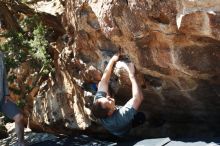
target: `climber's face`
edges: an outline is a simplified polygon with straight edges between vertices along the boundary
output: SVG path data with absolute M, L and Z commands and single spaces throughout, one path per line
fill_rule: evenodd
M 115 102 L 114 98 L 112 98 L 109 96 L 105 97 L 107 98 L 102 98 L 98 99 L 101 104 L 102 108 L 107 109 L 109 109 L 109 111 L 108 115 L 110 115 L 114 112 L 115 108 Z

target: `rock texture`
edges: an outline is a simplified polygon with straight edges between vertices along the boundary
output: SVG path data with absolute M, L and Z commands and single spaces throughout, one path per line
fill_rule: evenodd
M 26 131 L 26 127 L 25 130 L 24 136 L 26 141 L 28 145 L 33 145 L 37 143 L 40 143 L 46 141 L 55 141 L 58 137 L 54 135 L 50 134 L 42 133 L 35 133 L 30 131 Z M 7 123 L 6 126 L 7 127 L 6 131 L 8 131 L 9 135 L 7 138 L 3 139 L 1 139 L 0 144 L 3 146 L 5 146 L 16 145 L 17 139 L 17 137 L 15 133 L 15 123 Z
M 220 134 L 219 128 L 220 116 L 219 112 L 220 102 L 220 34 L 220 1 L 216 0 L 143 0 L 139 1 L 135 0 L 67 0 L 62 2 L 64 10 L 61 16 L 61 24 L 58 39 L 51 44 L 56 73 L 55 76 L 51 76 L 38 87 L 31 98 L 33 105 L 26 109 L 31 116 L 33 128 L 41 127 L 42 129 L 57 132 L 68 133 L 77 129 L 84 130 L 91 132 L 105 132 L 100 126 L 90 122 L 94 120 L 91 116 L 89 106 L 93 100 L 91 88 L 85 88 L 85 85 L 98 82 L 106 64 L 112 55 L 122 49 L 123 54 L 127 56 L 135 64 L 137 71 L 137 77 L 143 91 L 145 99 L 140 109 L 149 117 L 148 122 L 142 126 L 133 130 L 130 135 L 137 135 L 151 137 L 171 136 L 175 137 L 188 136 L 216 136 Z M 126 73 L 119 68 L 114 69 L 115 76 L 111 85 L 116 93 L 118 104 L 124 104 L 131 96 L 131 86 Z M 61 31 L 65 28 L 65 32 Z

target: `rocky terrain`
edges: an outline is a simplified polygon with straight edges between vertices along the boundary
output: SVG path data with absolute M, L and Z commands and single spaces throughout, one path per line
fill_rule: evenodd
M 30 117 L 30 128 L 35 131 L 44 131 L 56 133 L 70 134 L 79 131 L 89 133 L 108 134 L 96 121 L 91 114 L 90 107 L 93 100 L 94 89 L 89 87 L 99 82 L 105 66 L 112 55 L 121 49 L 124 55 L 136 65 L 137 79 L 141 86 L 145 99 L 140 110 L 147 115 L 148 121 L 143 125 L 131 131 L 130 135 L 137 135 L 143 137 L 157 137 L 210 136 L 220 136 L 220 129 L 219 125 L 220 119 L 220 62 L 220 0 L 214 0 L 101 0 L 50 0 L 46 1 L 30 0 L 25 3 L 0 0 L 0 13 L 1 27 L 1 32 L 12 30 L 20 31 L 21 27 L 18 20 L 37 15 L 45 26 L 51 29 L 46 39 L 49 41 L 48 51 L 52 58 L 52 62 L 55 71 L 42 78 L 36 75 L 39 71 L 27 61 L 23 63 L 16 69 L 9 71 L 17 76 L 16 83 L 9 84 L 11 88 L 15 87 L 22 91 L 22 95 L 26 95 L 24 110 L 26 118 Z M 117 104 L 124 104 L 131 96 L 131 85 L 126 73 L 117 64 L 114 73 L 114 77 L 111 82 L 111 88 L 116 93 Z M 24 83 L 34 87 L 26 94 Z M 15 101 L 24 97 L 11 94 Z M 0 37 L 1 44 L 6 41 L 6 37 Z

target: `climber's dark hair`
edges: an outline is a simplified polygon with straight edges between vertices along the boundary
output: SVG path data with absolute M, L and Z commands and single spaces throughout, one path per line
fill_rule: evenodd
M 91 110 L 93 115 L 97 118 L 106 118 L 108 115 L 109 109 L 107 108 L 103 108 L 100 102 L 95 101 L 92 106 Z

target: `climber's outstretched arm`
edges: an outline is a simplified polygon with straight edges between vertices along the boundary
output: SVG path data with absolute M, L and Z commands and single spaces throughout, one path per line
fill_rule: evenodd
M 138 84 L 135 76 L 135 68 L 133 63 L 122 63 L 124 67 L 127 71 L 129 75 L 130 80 L 132 85 L 132 98 L 127 102 L 131 102 L 130 103 L 134 109 L 138 110 L 138 109 L 140 106 L 144 98 L 143 99 L 143 95 L 141 89 Z
M 111 59 L 110 59 L 108 64 L 105 69 L 102 77 L 101 80 L 98 85 L 98 91 L 102 91 L 108 93 L 108 86 L 112 71 L 113 67 L 115 62 L 117 62 L 119 58 L 119 54 L 114 55 Z

